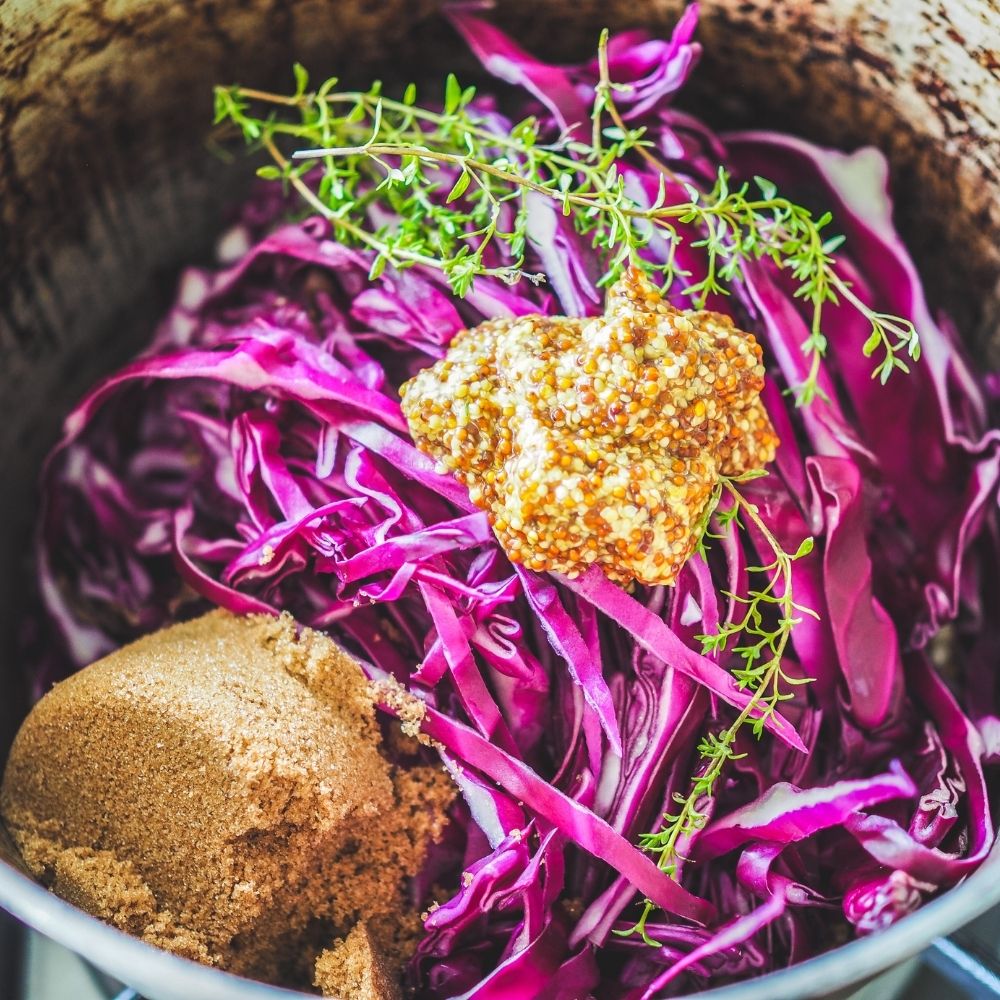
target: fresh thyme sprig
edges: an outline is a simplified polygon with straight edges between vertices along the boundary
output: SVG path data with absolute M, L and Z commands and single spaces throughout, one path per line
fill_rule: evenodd
M 558 136 L 532 116 L 510 126 L 475 102 L 475 90 L 448 76 L 441 108 L 420 106 L 412 83 L 398 100 L 384 96 L 379 82 L 366 92 L 338 90 L 335 77 L 312 92 L 304 69 L 295 66 L 296 90 L 289 97 L 236 86 L 216 88 L 216 121 L 236 124 L 248 142 L 264 147 L 274 162 L 258 173 L 292 185 L 313 209 L 327 218 L 340 240 L 372 251 L 372 277 L 390 264 L 398 269 L 420 264 L 443 272 L 457 296 L 465 296 L 478 275 L 539 281 L 544 277 L 526 267 L 531 197 L 552 199 L 599 253 L 604 273 L 600 284 L 610 284 L 629 264 L 639 266 L 665 290 L 678 278 L 698 308 L 713 294 L 727 294 L 750 262 L 766 260 L 794 275 L 797 293 L 811 308 L 810 334 L 801 346 L 810 361 L 807 377 L 792 390 L 802 406 L 820 395 L 819 372 L 828 344 L 821 325 L 825 305 L 845 300 L 872 324 L 864 354 L 881 353 L 872 375 L 884 381 L 919 357 L 919 339 L 911 321 L 872 310 L 836 271 L 834 254 L 843 238 L 827 235 L 830 213 L 814 218 L 810 210 L 779 195 L 774 185 L 762 178 L 735 186 L 722 168 L 711 190 L 705 193 L 660 162 L 644 127 L 629 128 L 613 97 L 631 86 L 610 80 L 606 30 L 599 41 L 599 71 L 588 142 L 575 131 Z M 660 182 L 651 202 L 629 185 L 629 165 L 639 161 L 655 170 Z M 679 265 L 677 251 L 686 240 L 704 252 L 707 273 L 696 280 Z M 650 249 L 654 234 L 665 243 L 656 257 Z
M 709 813 L 706 805 L 714 798 L 716 785 L 727 763 L 745 756 L 735 751 L 737 738 L 746 726 L 759 738 L 768 719 L 774 715 L 780 703 L 795 696 L 789 688 L 808 683 L 808 679 L 789 675 L 783 667 L 783 659 L 792 632 L 804 614 L 815 617 L 815 612 L 793 600 L 792 564 L 812 551 L 814 541 L 807 537 L 794 553 L 787 553 L 762 519 L 756 506 L 745 497 L 734 479 L 722 479 L 717 496 L 727 493 L 733 502 L 729 507 L 715 510 L 715 518 L 721 529 L 736 529 L 740 513 L 751 522 L 770 549 L 774 559 L 766 565 L 750 567 L 748 571 L 766 576 L 765 585 L 744 597 L 725 595 L 744 608 L 743 615 L 721 625 L 717 633 L 700 636 L 704 653 L 723 653 L 738 636 L 743 644 L 731 648 L 744 662 L 733 674 L 740 688 L 752 692 L 748 703 L 732 723 L 720 733 L 706 733 L 697 747 L 702 766 L 686 794 L 676 793 L 674 799 L 678 810 L 664 815 L 661 830 L 639 836 L 640 848 L 654 854 L 658 867 L 671 877 L 677 878 L 681 846 L 706 825 Z M 623 937 L 638 933 L 647 944 L 658 947 L 662 944 L 649 937 L 647 923 L 656 906 L 647 899 L 637 922 L 629 930 L 615 932 Z

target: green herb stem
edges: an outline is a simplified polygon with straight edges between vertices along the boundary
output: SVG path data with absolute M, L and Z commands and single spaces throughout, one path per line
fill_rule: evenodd
M 752 523 L 774 555 L 771 564 L 753 568 L 767 577 L 765 585 L 744 598 L 728 595 L 746 610 L 742 618 L 722 625 L 716 634 L 701 636 L 704 653 L 724 651 L 732 640 L 742 635 L 744 644 L 734 650 L 742 657 L 743 667 L 733 672 L 740 689 L 752 691 L 749 701 L 732 723 L 719 734 L 706 733 L 697 749 L 703 765 L 686 794 L 675 794 L 676 811 L 664 815 L 661 830 L 639 836 L 640 847 L 654 855 L 658 867 L 672 878 L 678 878 L 682 845 L 704 827 L 709 816 L 708 805 L 714 797 L 716 784 L 728 761 L 746 756 L 735 752 L 736 739 L 747 725 L 759 739 L 767 720 L 775 714 L 779 704 L 794 696 L 787 688 L 807 683 L 806 679 L 789 676 L 783 668 L 783 658 L 793 630 L 803 614 L 815 615 L 811 610 L 794 602 L 791 565 L 812 550 L 812 539 L 806 539 L 795 553 L 788 553 L 763 521 L 756 506 L 748 500 L 732 479 L 722 479 L 721 489 L 732 498 L 732 506 L 716 515 L 723 527 L 735 527 L 740 513 Z M 649 946 L 661 946 L 648 935 L 647 924 L 656 907 L 648 898 L 636 923 L 628 930 L 615 932 L 623 937 L 638 933 Z M 772 626 L 764 612 L 767 605 L 777 609 L 777 623 Z
M 403 249 L 393 248 L 360 226 L 335 213 L 325 204 L 318 197 L 299 175 L 288 173 L 288 181 L 308 205 L 332 224 L 335 230 L 375 251 L 377 255 L 376 260 L 386 259 L 398 266 L 401 262 L 417 264 L 443 271 L 442 262 L 436 258 Z M 277 148 L 270 136 L 265 136 L 262 143 L 277 164 L 284 169 L 290 164 Z M 510 268 L 485 268 L 481 273 L 498 277 L 506 281 L 515 280 Z
M 462 88 L 450 74 L 441 110 L 416 104 L 416 87 L 408 86 L 401 100 L 385 97 L 378 83 L 368 91 L 337 91 L 335 77 L 311 92 L 304 69 L 295 66 L 296 92 L 286 96 L 244 87 L 216 88 L 216 121 L 235 123 L 249 142 L 263 145 L 275 162 L 262 175 L 290 182 L 307 203 L 331 222 L 342 240 L 374 251 L 373 275 L 389 264 L 401 268 L 419 264 L 443 272 L 457 295 L 466 295 L 477 276 L 538 280 L 543 276 L 524 270 L 530 193 L 553 200 L 598 253 L 604 269 L 601 285 L 610 284 L 629 265 L 639 266 L 665 290 L 680 277 L 696 308 L 704 307 L 710 295 L 727 295 L 748 263 L 765 259 L 792 274 L 812 314 L 803 351 L 810 361 L 804 381 L 791 389 L 802 406 L 822 395 L 818 381 L 828 344 L 822 329 L 824 305 L 844 300 L 872 325 L 864 354 L 881 353 L 873 373 L 883 381 L 919 356 L 918 334 L 909 320 L 877 312 L 863 302 L 837 271 L 834 253 L 843 239 L 826 235 L 830 214 L 814 218 L 810 210 L 778 195 L 774 185 L 757 177 L 758 196 L 747 183 L 736 186 L 721 168 L 712 189 L 703 193 L 660 161 L 644 128 L 629 128 L 616 103 L 615 94 L 631 88 L 610 80 L 606 30 L 598 46 L 599 78 L 595 86 L 589 143 L 570 133 L 545 142 L 539 121 L 530 117 L 505 129 L 474 106 L 475 88 Z M 661 183 L 652 204 L 637 201 L 627 189 L 625 166 L 637 159 L 657 173 Z M 678 265 L 677 249 L 687 241 L 704 252 L 706 273 L 696 280 Z M 373 226 L 368 211 L 379 200 L 399 218 L 393 226 Z M 668 247 L 657 261 L 645 250 L 655 232 Z M 510 264 L 492 267 L 483 254 L 494 246 Z M 279 151 L 278 137 L 300 146 L 290 157 Z M 262 117 L 251 112 L 255 104 L 271 109 Z M 318 179 L 304 175 L 319 165 Z M 684 197 L 667 197 L 679 187 Z

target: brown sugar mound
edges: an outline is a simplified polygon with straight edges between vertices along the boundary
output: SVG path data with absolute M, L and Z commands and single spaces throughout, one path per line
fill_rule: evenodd
M 397 980 L 388 967 L 366 924 L 362 921 L 358 923 L 346 938 L 336 941 L 332 947 L 321 954 L 316 963 L 314 984 L 320 989 L 324 996 L 336 997 L 340 1000 L 400 1000 L 401 994 Z
M 419 869 L 429 840 L 439 836 L 453 788 L 440 768 L 395 769 L 382 755 L 370 688 L 358 664 L 324 635 L 296 627 L 294 620 L 213 612 L 193 622 L 172 626 L 121 649 L 56 686 L 29 714 L 12 748 L 0 794 L 0 811 L 30 870 L 59 894 L 99 917 L 160 947 L 245 975 L 296 986 L 312 982 L 315 959 L 329 942 L 367 920 L 387 968 L 398 969 L 420 928 L 404 903 L 402 880 Z

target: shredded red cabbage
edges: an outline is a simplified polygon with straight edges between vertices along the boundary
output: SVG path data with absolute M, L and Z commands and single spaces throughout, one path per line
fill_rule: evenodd
M 593 313 L 601 308 L 596 255 L 549 202 L 539 201 L 528 238 L 547 287 L 479 279 L 470 297 L 456 301 L 439 274 L 419 267 L 369 280 L 369 255 L 338 246 L 321 218 L 282 224 L 288 206 L 270 187 L 254 197 L 223 247 L 248 247 L 222 269 L 186 271 L 175 303 L 143 357 L 99 384 L 71 414 L 45 469 L 38 556 L 41 592 L 62 647 L 36 684 L 43 691 L 57 670 L 82 666 L 132 638 L 214 604 L 239 612 L 291 611 L 301 622 L 329 631 L 379 678 L 392 677 L 427 703 L 426 727 L 463 794 L 449 836 L 432 857 L 437 880 L 454 892 L 431 912 L 408 975 L 418 997 L 667 997 L 784 967 L 844 938 L 888 926 L 977 867 L 995 837 L 983 766 L 1000 758 L 995 680 L 1000 628 L 999 432 L 991 426 L 991 403 L 947 321 L 932 318 L 914 266 L 893 228 L 885 162 L 872 148 L 847 155 L 769 132 L 717 135 L 670 103 L 699 58 L 693 6 L 667 42 L 627 32 L 609 43 L 611 78 L 635 84 L 616 98 L 630 123 L 643 124 L 674 172 L 695 184 L 710 184 L 721 162 L 738 177 L 767 176 L 788 196 L 831 212 L 846 241 L 840 265 L 867 304 L 915 319 L 925 356 L 909 375 L 878 386 L 860 349 L 869 329 L 849 307 L 828 307 L 829 354 L 820 377 L 827 397 L 799 410 L 782 390 L 803 380 L 807 316 L 787 277 L 766 263 L 750 266 L 731 299 L 711 300 L 764 343 L 771 377 L 765 400 L 783 442 L 770 476 L 745 485 L 769 529 L 790 552 L 812 534 L 817 547 L 793 566 L 797 599 L 819 613 L 795 628 L 788 671 L 813 678 L 760 740 L 744 737 L 676 882 L 635 846 L 691 781 L 698 735 L 725 724 L 746 698 L 730 679 L 731 657 L 702 656 L 696 637 L 729 619 L 758 559 L 752 536 L 731 532 L 686 566 L 675 587 L 624 591 L 595 572 L 574 581 L 539 576 L 507 562 L 482 512 L 409 441 L 396 389 L 442 353 L 455 332 L 488 317 L 538 312 Z M 528 92 L 524 109 L 543 116 L 555 133 L 587 117 L 598 67 L 544 65 L 471 13 L 451 17 L 487 70 Z M 646 928 L 661 948 L 612 932 L 630 927 L 643 896 L 662 909 Z M 629 190 L 655 196 L 658 181 L 634 165 L 625 171 Z M 688 241 L 681 263 L 697 281 L 706 264 Z M 414 907 L 430 905 L 429 877 L 413 885 Z

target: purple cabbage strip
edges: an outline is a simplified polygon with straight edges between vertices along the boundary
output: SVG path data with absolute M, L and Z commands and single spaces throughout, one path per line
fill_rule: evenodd
M 580 685 L 586 699 L 597 715 L 606 734 L 613 753 L 621 757 L 622 743 L 618 724 L 611 701 L 611 695 L 598 663 L 591 654 L 578 628 L 563 607 L 556 587 L 535 573 L 518 566 L 516 570 L 528 602 L 542 625 L 555 651 L 566 661 L 575 682 Z
M 388 538 L 349 558 L 338 567 L 338 575 L 346 582 L 352 582 L 398 568 L 406 562 L 423 562 L 437 555 L 493 542 L 493 536 L 486 513 L 479 512 L 420 529 L 408 535 Z
M 385 396 L 367 389 L 357 380 L 333 371 L 321 360 L 326 356 L 285 332 L 260 324 L 255 328 L 235 332 L 230 350 L 223 352 L 190 351 L 140 360 L 103 382 L 67 419 L 65 426 L 67 436 L 73 438 L 120 382 L 150 378 L 177 380 L 203 378 L 220 380 L 247 390 L 285 391 L 292 397 L 306 401 L 320 414 L 328 412 L 325 404 L 338 404 L 395 430 L 405 431 L 406 426 L 399 407 Z
M 182 579 L 194 590 L 210 600 L 215 604 L 236 614 L 258 614 L 277 615 L 280 610 L 263 601 L 218 582 L 198 567 L 185 551 L 185 533 L 190 529 L 193 519 L 193 512 L 189 505 L 178 510 L 173 520 L 174 529 L 172 541 L 175 564 Z
M 550 199 L 531 191 L 527 199 L 532 214 L 529 218 L 527 235 L 548 281 L 557 295 L 564 313 L 573 316 L 585 316 L 599 313 L 603 298 L 597 287 L 600 272 L 593 255 L 586 252 L 586 242 L 575 230 L 571 220 L 565 216 L 558 205 Z
M 900 706 L 903 686 L 902 665 L 896 631 L 886 610 L 872 594 L 872 565 L 864 544 L 865 517 L 862 505 L 860 469 L 849 459 L 814 455 L 807 462 L 808 473 L 824 523 L 823 577 L 826 615 L 833 637 L 836 652 L 843 669 L 853 715 L 860 725 L 875 727 L 882 724 Z
M 887 867 L 901 869 L 915 879 L 938 886 L 952 884 L 979 866 L 993 844 L 995 833 L 982 763 L 985 751 L 979 732 L 961 709 L 951 692 L 922 655 L 915 654 L 908 666 L 914 692 L 936 724 L 943 744 L 953 757 L 967 790 L 968 842 L 962 856 L 927 846 L 892 819 L 883 816 L 859 814 L 848 818 L 843 825 L 873 858 Z
M 692 895 L 657 869 L 645 855 L 613 830 L 607 823 L 560 792 L 524 764 L 484 739 L 469 728 L 428 707 L 420 727 L 426 736 L 441 743 L 449 752 L 495 781 L 517 800 L 524 802 L 587 852 L 605 861 L 626 876 L 636 888 L 666 910 L 699 922 L 710 920 L 714 912 L 711 904 Z
M 786 901 L 783 893 L 777 891 L 765 903 L 746 914 L 736 917 L 722 926 L 699 946 L 688 952 L 650 982 L 640 995 L 641 1000 L 652 1000 L 661 995 L 664 987 L 703 959 L 736 947 L 742 944 L 780 916 L 785 911 Z
M 888 927 L 920 906 L 928 894 L 936 889 L 935 885 L 919 881 L 900 869 L 894 869 L 886 873 L 882 868 L 882 873 L 873 878 L 864 873 L 844 894 L 843 909 L 846 917 L 860 934 L 868 934 Z
M 628 32 L 609 40 L 608 51 L 609 77 L 622 88 L 615 95 L 616 103 L 622 108 L 625 121 L 635 119 L 660 106 L 684 85 L 700 58 L 701 45 L 693 40 L 698 24 L 698 7 L 692 2 L 681 16 L 668 40 L 647 39 L 642 32 Z M 596 78 L 600 69 L 595 60 L 586 66 L 587 77 Z
M 695 860 L 711 859 L 734 849 L 751 840 L 785 844 L 797 841 L 833 826 L 840 826 L 856 812 L 893 799 L 917 797 L 918 790 L 907 774 L 894 762 L 889 772 L 866 779 L 846 780 L 824 787 L 800 789 L 786 783 L 776 783 L 760 798 L 714 822 L 696 838 L 693 854 Z
M 612 583 L 597 569 L 593 567 L 582 576 L 574 579 L 558 577 L 563 586 L 587 600 L 628 632 L 643 648 L 706 687 L 724 701 L 738 709 L 745 708 L 751 696 L 737 687 L 732 677 L 711 660 L 687 647 L 666 624 L 618 586 Z M 778 712 L 765 723 L 768 730 L 791 746 L 804 751 L 805 747 L 789 722 Z
M 418 587 L 442 644 L 446 660 L 465 712 L 487 739 L 492 739 L 509 752 L 516 752 L 516 746 L 497 705 L 485 683 L 473 656 L 472 649 L 449 600 L 433 587 L 420 583 Z
M 488 72 L 504 82 L 522 87 L 548 108 L 562 131 L 571 131 L 574 127 L 589 124 L 590 107 L 580 96 L 569 77 L 562 69 L 541 62 L 526 52 L 509 37 L 488 22 L 461 11 L 452 11 L 448 17 Z

